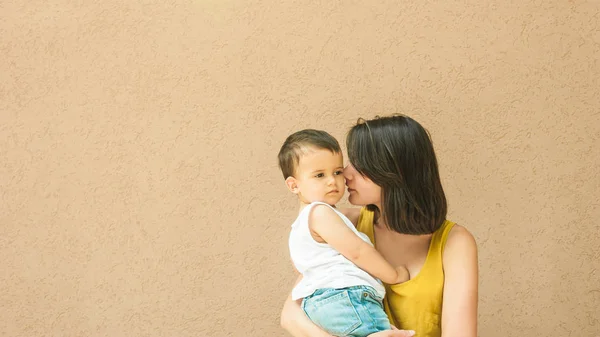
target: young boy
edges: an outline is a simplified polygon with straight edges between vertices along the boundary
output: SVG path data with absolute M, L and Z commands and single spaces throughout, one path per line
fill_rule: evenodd
M 404 268 L 394 268 L 377 252 L 366 235 L 357 231 L 349 219 L 335 209 L 335 205 L 343 196 L 345 188 L 342 153 L 337 140 L 324 131 L 308 129 L 294 133 L 287 138 L 280 150 L 278 160 L 288 189 L 299 197 L 300 205 L 299 215 L 292 226 L 289 241 L 291 259 L 297 270 L 302 274 L 302 278 L 292 291 L 292 300 L 302 299 L 302 309 L 313 322 L 332 335 L 364 337 L 375 332 L 392 329 L 382 306 L 385 289 L 375 277 L 389 284 L 401 283 L 409 279 L 408 271 Z

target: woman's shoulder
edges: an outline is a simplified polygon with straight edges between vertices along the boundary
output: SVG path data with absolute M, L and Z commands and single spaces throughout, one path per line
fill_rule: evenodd
M 450 233 L 448 233 L 448 240 L 451 240 L 451 238 L 455 238 L 452 240 L 463 240 L 467 238 L 473 238 L 474 240 L 473 234 L 471 234 L 467 228 L 456 223 L 455 223 L 450 230 Z
M 450 230 L 445 246 L 444 251 L 444 260 L 448 259 L 452 260 L 456 258 L 459 258 L 465 254 L 472 255 L 477 253 L 477 247 L 475 239 L 471 232 L 463 226 L 455 224 Z
M 450 230 L 449 234 L 448 235 L 448 243 L 453 242 L 473 241 L 474 243 L 474 237 L 468 229 L 463 226 L 458 224 L 454 224 Z
M 355 227 L 357 226 L 361 211 L 362 208 L 341 208 L 337 210 L 348 218 L 354 225 Z

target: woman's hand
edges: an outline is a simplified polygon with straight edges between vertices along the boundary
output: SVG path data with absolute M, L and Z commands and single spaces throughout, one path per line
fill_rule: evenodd
M 375 333 L 368 336 L 369 337 L 410 337 L 415 335 L 415 331 L 409 330 L 398 330 L 396 327 L 392 326 L 392 330 L 387 330 Z

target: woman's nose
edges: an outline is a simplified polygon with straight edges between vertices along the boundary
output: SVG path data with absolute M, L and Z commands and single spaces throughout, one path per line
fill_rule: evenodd
M 353 168 L 349 163 L 343 170 L 343 175 L 346 180 L 350 179 L 351 177 L 352 172 Z

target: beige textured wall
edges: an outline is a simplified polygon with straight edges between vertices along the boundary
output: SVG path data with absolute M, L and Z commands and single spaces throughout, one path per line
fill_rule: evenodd
M 240 1 L 2 1 L 0 6 L 0 336 L 285 336 L 278 324 L 280 307 L 294 279 L 285 242 L 297 205 L 285 189 L 274 159 L 286 134 L 304 127 L 324 128 L 341 139 L 356 118 L 399 112 L 410 114 L 425 125 L 433 135 L 450 204 L 450 218 L 471 229 L 480 246 L 480 336 L 600 336 L 600 192 L 600 2 L 595 0 L 547 1 L 308 1 L 280 2 L 262 0 Z

